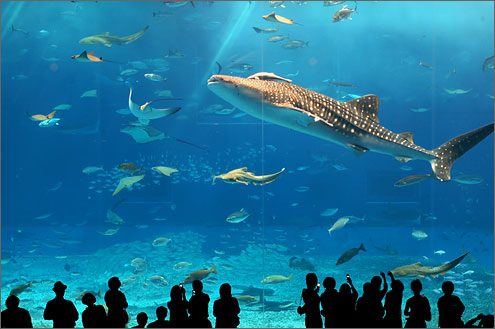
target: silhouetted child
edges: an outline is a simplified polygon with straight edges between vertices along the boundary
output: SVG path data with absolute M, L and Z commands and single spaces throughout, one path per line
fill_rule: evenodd
M 220 292 L 220 298 L 214 302 L 213 310 L 213 314 L 216 318 L 216 328 L 236 328 L 239 324 L 239 317 L 238 315 L 240 312 L 239 304 L 237 299 L 231 295 L 231 287 L 229 283 L 225 283 L 221 285 L 219 292 Z
M 203 285 L 200 280 L 196 280 L 192 282 L 193 292 L 193 296 L 189 300 L 189 308 L 188 310 L 190 315 L 189 322 L 189 327 L 202 328 L 211 328 L 212 325 L 208 318 L 208 306 L 210 299 L 208 295 L 203 292 Z
M 297 312 L 301 315 L 306 313 L 305 322 L 306 328 L 322 328 L 323 326 L 322 320 L 320 312 L 320 296 L 318 295 L 319 289 L 319 285 L 317 279 L 316 273 L 308 273 L 306 276 L 306 282 L 307 288 L 304 288 L 302 292 L 302 298 L 304 302 L 304 305 L 297 308 Z
M 383 323 L 383 327 L 390 328 L 402 328 L 402 302 L 404 286 L 400 280 L 396 280 L 391 272 L 387 272 L 391 279 L 391 290 L 386 295 L 384 308 L 386 312 Z
M 100 328 L 107 327 L 106 318 L 106 311 L 102 305 L 94 305 L 96 301 L 96 297 L 90 293 L 86 293 L 82 298 L 82 303 L 88 307 L 83 311 L 82 316 L 82 320 L 84 328 Z
M 454 288 L 454 284 L 450 281 L 445 281 L 442 285 L 442 291 L 444 292 L 444 296 L 440 297 L 437 303 L 439 314 L 439 328 L 457 328 L 464 327 L 464 324 L 461 318 L 464 311 L 465 307 L 458 296 L 453 296 Z
M 380 272 L 380 276 L 374 276 L 371 280 L 371 284 L 373 288 L 376 292 L 376 296 L 380 302 L 382 301 L 388 289 L 388 286 L 386 281 L 386 277 L 384 272 Z M 381 283 L 383 278 L 383 288 L 384 289 L 380 290 Z
M 347 283 L 341 284 L 339 291 L 337 309 L 336 327 L 341 328 L 352 328 L 357 326 L 356 315 L 355 309 L 358 296 L 357 290 L 355 288 L 349 275 L 347 275 Z
M 118 289 L 121 287 L 121 283 L 118 277 L 113 277 L 109 279 L 108 284 L 109 290 L 105 293 L 105 297 L 104 297 L 107 308 L 108 306 L 108 311 L 107 322 L 109 327 L 114 328 L 125 328 L 128 321 L 128 315 L 125 309 L 129 306 L 128 305 L 125 295 Z
M 388 289 L 385 273 L 380 271 L 380 276 L 375 276 L 371 279 L 370 304 L 372 310 L 371 313 L 371 327 L 383 327 L 383 318 L 385 311 L 383 306 L 382 301 Z M 383 289 L 380 290 L 381 285 L 383 280 Z
M 5 302 L 7 309 L 1 312 L 0 322 L 2 328 L 33 328 L 32 324 L 30 314 L 26 309 L 18 307 L 20 301 L 18 297 L 14 295 L 10 295 Z
M 407 300 L 404 315 L 409 316 L 406 321 L 405 328 L 426 328 L 426 321 L 431 321 L 431 310 L 430 305 L 428 299 L 424 295 L 420 295 L 422 288 L 422 283 L 418 279 L 411 281 L 411 289 L 415 295 Z
M 465 325 L 466 328 L 473 328 L 477 327 L 486 328 L 494 328 L 494 315 L 487 315 L 479 314 L 478 316 L 466 322 Z M 474 324 L 478 321 L 480 321 L 477 326 Z
M 147 320 L 148 322 L 148 317 L 146 313 L 145 312 L 142 312 L 138 313 L 136 318 L 137 320 L 138 325 L 131 328 L 145 328 L 146 326 Z
M 361 297 L 357 300 L 356 307 L 356 323 L 358 327 L 365 328 L 371 328 L 376 326 L 373 320 L 374 313 L 373 306 L 373 298 L 376 298 L 372 294 L 372 286 L 370 282 L 365 282 L 363 285 L 363 293 Z
M 74 328 L 77 321 L 79 317 L 77 310 L 72 302 L 68 300 L 64 299 L 65 290 L 68 287 L 58 280 L 54 285 L 53 290 L 57 296 L 55 298 L 47 302 L 46 307 L 44 311 L 44 320 L 53 320 L 53 328 Z
M 173 286 L 170 292 L 170 300 L 167 304 L 168 308 L 170 312 L 170 326 L 173 328 L 183 328 L 188 327 L 188 315 L 187 311 L 188 307 L 188 302 L 185 296 L 185 290 L 181 283 L 179 287 L 178 285 Z
M 170 322 L 166 320 L 165 320 L 167 316 L 168 311 L 166 307 L 162 306 L 159 306 L 156 310 L 157 321 L 152 322 L 146 327 L 149 328 L 169 328 L 170 326 Z
M 335 279 L 332 277 L 326 277 L 323 282 L 323 286 L 326 290 L 320 295 L 321 307 L 321 313 L 325 318 L 325 328 L 330 328 L 336 327 L 337 320 L 336 318 L 340 315 L 336 314 L 339 295 L 338 291 L 335 289 L 336 283 Z

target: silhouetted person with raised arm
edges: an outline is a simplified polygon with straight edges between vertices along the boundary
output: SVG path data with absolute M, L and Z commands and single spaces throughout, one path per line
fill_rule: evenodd
M 320 312 L 320 297 L 318 294 L 319 290 L 319 286 L 316 274 L 314 273 L 308 273 L 306 276 L 306 283 L 307 287 L 302 290 L 302 298 L 304 302 L 304 305 L 298 307 L 297 312 L 301 315 L 306 313 L 305 322 L 306 328 L 322 328 L 323 326 L 322 320 Z
M 335 289 L 336 283 L 335 279 L 332 277 L 326 277 L 323 282 L 323 286 L 326 290 L 320 295 L 321 307 L 321 313 L 325 318 L 325 328 L 331 328 L 336 327 L 337 319 L 335 319 L 339 316 L 337 313 L 338 295 L 338 291 Z
M 231 287 L 229 283 L 225 283 L 221 285 L 219 292 L 220 292 L 220 298 L 214 302 L 213 310 L 213 314 L 216 318 L 216 328 L 236 328 L 239 324 L 239 316 L 240 310 L 237 298 L 231 296 Z
M 458 296 L 453 296 L 454 288 L 454 284 L 450 281 L 445 281 L 442 285 L 442 291 L 444 292 L 444 296 L 440 297 L 437 303 L 439 314 L 439 321 L 438 323 L 440 328 L 457 328 L 464 327 L 464 324 L 461 318 L 464 311 L 465 307 Z
M 33 327 L 30 314 L 26 309 L 19 307 L 20 301 L 18 297 L 14 295 L 10 295 L 6 300 L 5 304 L 7 309 L 1 312 L 1 316 L 0 320 L 2 328 L 31 328 Z
M 188 310 L 188 302 L 185 296 L 185 290 L 181 283 L 180 286 L 178 285 L 173 286 L 170 292 L 170 300 L 167 304 L 168 308 L 170 312 L 170 326 L 173 328 L 184 328 L 189 326 L 187 308 Z
M 390 276 L 391 280 L 391 290 L 386 294 L 384 308 L 386 313 L 384 319 L 383 323 L 383 327 L 388 328 L 402 328 L 402 302 L 404 286 L 400 280 L 396 280 L 391 272 L 386 273 Z
M 200 280 L 196 280 L 192 282 L 193 291 L 193 295 L 189 300 L 189 306 L 188 310 L 190 315 L 189 322 L 189 327 L 202 328 L 211 328 L 212 325 L 208 318 L 208 306 L 210 299 L 208 295 L 203 292 L 203 285 Z
M 355 309 L 358 296 L 357 290 L 355 288 L 349 275 L 347 273 L 347 283 L 341 284 L 339 291 L 337 309 L 336 327 L 341 328 L 352 328 L 357 326 L 356 317 L 356 313 Z
M 157 321 L 152 322 L 146 327 L 149 328 L 169 328 L 170 326 L 170 322 L 166 320 L 165 320 L 167 316 L 168 311 L 166 307 L 162 306 L 159 306 L 156 310 Z
M 82 316 L 82 320 L 84 328 L 100 328 L 107 327 L 107 319 L 105 308 L 101 305 L 94 305 L 96 302 L 96 297 L 91 293 L 86 293 L 82 298 L 82 303 L 88 307 L 83 311 Z
M 374 276 L 371 280 L 371 284 L 374 289 L 376 292 L 376 296 L 380 302 L 382 301 L 388 290 L 388 286 L 386 281 L 386 277 L 384 272 L 380 272 L 380 276 Z M 383 289 L 379 290 L 381 285 L 383 279 Z
M 105 294 L 105 302 L 108 309 L 107 323 L 109 327 L 114 328 L 125 328 L 128 321 L 128 315 L 125 309 L 128 307 L 125 295 L 118 289 L 121 287 L 121 283 L 118 277 L 113 277 L 109 279 L 108 284 L 109 290 Z
M 148 322 L 148 317 L 146 313 L 145 312 L 142 312 L 138 313 L 136 318 L 138 325 L 131 328 L 145 328 L 146 326 L 147 320 Z
M 74 305 L 71 301 L 64 299 L 65 290 L 68 287 L 58 280 L 54 285 L 53 290 L 57 296 L 55 298 L 47 302 L 44 312 L 44 320 L 53 320 L 53 328 L 74 328 L 79 316 L 78 312 Z
M 494 328 L 494 316 L 495 315 L 491 314 L 486 315 L 480 314 L 479 315 L 465 323 L 465 328 Z M 477 326 L 474 324 L 478 321 L 480 321 Z
M 421 282 L 417 278 L 411 282 L 411 289 L 415 295 L 408 299 L 405 306 L 404 315 L 409 316 L 404 327 L 407 328 L 426 328 L 426 321 L 431 321 L 431 310 L 430 305 L 428 299 L 424 295 L 420 295 L 422 288 Z

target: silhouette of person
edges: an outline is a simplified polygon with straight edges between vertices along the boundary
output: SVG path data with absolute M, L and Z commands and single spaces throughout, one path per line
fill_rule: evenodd
M 371 280 L 371 284 L 373 288 L 376 292 L 376 296 L 380 302 L 382 301 L 388 289 L 388 286 L 386 281 L 386 277 L 384 272 L 380 272 L 380 276 L 374 276 Z M 383 288 L 384 289 L 380 290 L 381 283 L 383 278 Z
M 19 298 L 14 295 L 10 295 L 6 300 L 5 304 L 7 309 L 1 312 L 1 328 L 31 328 L 33 327 L 29 311 L 25 309 L 18 306 L 20 302 Z
M 165 320 L 167 316 L 168 310 L 167 308 L 163 306 L 159 306 L 156 310 L 157 321 L 152 322 L 146 327 L 149 328 L 169 328 L 170 326 L 170 322 L 166 320 Z
M 337 290 L 335 289 L 336 285 L 336 280 L 332 277 L 326 277 L 323 282 L 323 286 L 326 290 L 320 295 L 321 307 L 321 313 L 325 318 L 324 324 L 326 328 L 336 327 L 337 319 L 336 319 L 339 315 L 336 313 L 338 304 L 339 294 Z
M 189 308 L 188 310 L 190 315 L 189 322 L 189 327 L 204 328 L 211 328 L 212 325 L 208 318 L 208 306 L 210 299 L 208 295 L 203 292 L 203 285 L 200 280 L 196 280 L 192 282 L 193 292 L 193 296 L 189 300 Z
M 170 311 L 170 326 L 173 328 L 183 328 L 188 326 L 188 315 L 187 311 L 188 307 L 188 302 L 185 296 L 185 290 L 181 283 L 180 286 L 178 285 L 173 286 L 170 292 L 170 300 L 167 304 L 168 308 Z
M 439 328 L 455 328 L 464 327 L 464 324 L 461 318 L 464 311 L 465 307 L 458 296 L 453 296 L 454 288 L 454 284 L 450 281 L 445 281 L 442 285 L 442 291 L 444 292 L 444 296 L 440 297 L 437 303 L 439 314 Z
M 84 328 L 98 328 L 107 327 L 106 318 L 107 318 L 105 308 L 101 305 L 94 305 L 96 301 L 95 296 L 91 293 L 86 293 L 82 298 L 82 303 L 88 307 L 83 311 L 82 316 L 82 320 Z
M 400 280 L 396 280 L 391 272 L 386 273 L 390 276 L 391 280 L 391 290 L 386 294 L 385 301 L 384 309 L 386 312 L 385 316 L 383 320 L 383 327 L 390 328 L 402 328 L 402 302 L 404 286 Z
M 297 312 L 301 315 L 306 313 L 305 322 L 306 328 L 322 328 L 323 326 L 322 320 L 320 312 L 320 297 L 318 294 L 319 290 L 319 286 L 316 274 L 314 273 L 308 273 L 306 276 L 306 282 L 307 288 L 304 288 L 302 292 L 302 298 L 304 302 L 304 305 L 297 308 Z
M 373 317 L 374 317 L 373 311 L 373 303 L 372 299 L 374 298 L 372 291 L 373 288 L 371 282 L 365 282 L 363 285 L 363 295 L 357 300 L 356 307 L 356 319 L 358 327 L 365 328 L 369 328 L 376 327 Z
M 109 290 L 105 294 L 105 302 L 108 309 L 107 323 L 109 327 L 116 328 L 124 328 L 129 320 L 128 315 L 125 309 L 129 306 L 128 305 L 125 295 L 118 289 L 121 287 L 121 283 L 118 277 L 113 277 L 109 279 L 108 284 Z
M 68 287 L 61 282 L 57 281 L 52 289 L 55 292 L 56 296 L 55 298 L 47 302 L 44 312 L 44 320 L 53 320 L 53 328 L 74 328 L 77 321 L 79 317 L 77 310 L 72 302 L 68 300 L 64 299 L 65 290 Z
M 220 292 L 220 298 L 214 302 L 213 310 L 213 314 L 216 318 L 216 328 L 236 328 L 239 324 L 239 319 L 238 315 L 240 312 L 240 310 L 237 298 L 231 296 L 231 287 L 229 283 L 225 283 L 221 285 L 219 292 Z
M 480 327 L 483 328 L 494 328 L 494 315 L 487 315 L 479 314 L 479 315 L 465 323 L 465 327 L 468 328 Z M 480 321 L 477 326 L 474 324 L 478 321 Z
M 145 312 L 142 312 L 138 313 L 136 318 L 137 320 L 138 325 L 131 328 L 145 328 L 146 326 L 147 320 L 148 322 L 148 317 L 146 313 Z
M 408 299 L 405 306 L 404 315 L 409 316 L 406 321 L 405 328 L 426 328 L 426 321 L 431 321 L 431 310 L 430 305 L 428 299 L 424 295 L 420 295 L 422 288 L 421 282 L 417 278 L 411 282 L 411 289 L 415 295 Z
M 336 314 L 338 314 L 335 325 L 339 328 L 352 328 L 357 326 L 356 315 L 356 301 L 358 297 L 357 291 L 355 288 L 349 275 L 347 275 L 347 283 L 342 284 L 339 289 L 338 302 L 336 309 Z

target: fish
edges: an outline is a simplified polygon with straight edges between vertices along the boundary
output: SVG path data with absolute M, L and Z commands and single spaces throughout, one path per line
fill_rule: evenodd
M 87 51 L 86 50 L 81 53 L 82 54 L 71 56 L 71 59 L 73 59 L 79 62 L 103 62 L 103 61 L 102 57 L 98 57 L 94 56 L 94 52 L 87 53 Z
M 273 79 L 285 81 L 290 83 L 293 81 L 289 79 L 288 79 L 278 76 L 273 73 L 265 72 L 259 72 L 248 77 L 248 79 L 255 79 L 262 80 L 269 79 Z
M 161 140 L 165 139 L 166 137 L 165 133 L 153 127 L 149 126 L 126 126 L 119 131 L 121 132 L 130 135 L 136 143 L 144 144 L 142 143 L 149 143 L 154 141 Z
M 169 50 L 167 55 L 163 56 L 165 58 L 178 59 L 180 59 L 186 56 L 179 50 Z
M 68 110 L 73 106 L 69 104 L 61 104 L 52 109 L 55 110 Z
M 450 89 L 444 88 L 444 91 L 449 94 L 452 95 L 459 95 L 468 93 L 473 90 L 472 89 L 472 88 L 468 90 L 458 89 Z
M 239 73 L 244 73 L 252 69 L 252 65 L 247 63 L 243 63 L 233 62 L 232 63 L 225 67 L 227 69 L 232 72 Z M 221 68 L 219 71 L 220 72 Z
M 266 284 L 276 284 L 286 282 L 292 283 L 292 280 L 293 274 L 291 274 L 287 277 L 280 275 L 271 275 L 267 277 L 264 278 L 261 282 L 261 283 Z
M 276 8 L 280 6 L 280 7 L 285 8 L 284 3 L 286 2 L 284 1 L 268 1 L 269 5 L 269 7 Z
M 54 186 L 48 189 L 48 191 L 54 191 L 58 190 L 62 187 L 63 183 L 62 181 L 58 181 Z
M 250 303 L 256 302 L 259 300 L 255 297 L 250 295 L 239 295 L 241 296 L 236 296 L 236 298 L 238 301 L 247 305 Z
M 148 105 L 152 102 L 148 102 L 141 106 L 140 106 L 133 102 L 131 98 L 132 96 L 132 88 L 130 91 L 128 101 L 129 108 L 131 112 L 134 116 L 138 118 L 139 122 L 145 125 L 149 124 L 150 120 L 156 119 L 168 116 L 177 112 L 182 108 L 179 107 L 168 108 L 160 109 L 154 108 Z
M 331 236 L 331 232 L 342 228 L 348 223 L 353 223 L 359 221 L 364 221 L 364 216 L 362 219 L 354 216 L 345 216 L 340 218 L 332 225 L 332 226 L 328 231 L 330 236 Z
M 102 297 L 101 295 L 101 291 L 99 290 L 98 292 L 87 290 L 84 290 L 77 292 L 71 296 L 76 300 L 79 301 L 81 301 L 84 295 L 88 293 L 89 293 L 96 297 Z
M 261 29 L 263 28 L 253 27 L 253 28 L 256 33 L 273 33 L 278 31 L 279 30 L 279 26 L 275 27 L 277 28 L 269 28 Z
M 9 296 L 17 296 L 28 288 L 33 288 L 32 281 L 27 282 L 29 283 L 19 285 L 10 290 Z
M 13 24 L 11 26 L 11 32 L 19 32 L 24 34 L 27 35 L 29 34 L 29 32 L 25 30 L 19 28 L 15 28 Z
M 320 216 L 328 217 L 332 216 L 338 212 L 339 208 L 328 208 L 325 210 L 321 213 L 320 212 Z
M 420 113 L 422 113 L 427 112 L 431 110 L 428 108 L 415 108 L 410 110 L 413 112 Z
M 249 213 L 244 210 L 244 208 L 241 208 L 241 210 L 234 212 L 227 216 L 226 221 L 230 223 L 239 223 L 243 221 L 249 217 L 250 215 Z
M 91 90 L 88 90 L 83 93 L 80 97 L 82 98 L 87 97 L 97 97 L 97 90 L 95 89 Z
M 475 175 L 461 174 L 459 174 L 452 178 L 455 182 L 462 184 L 471 185 L 480 184 L 482 181 L 483 183 L 483 178 L 480 177 Z
M 438 275 L 444 275 L 451 270 L 461 262 L 469 253 L 468 252 L 449 262 L 437 267 L 433 267 L 427 266 L 425 267 L 419 262 L 412 264 L 398 267 L 390 271 L 395 277 L 407 276 L 420 277 L 424 277 L 428 275 L 434 278 Z
M 144 175 L 139 175 L 141 176 L 134 176 L 124 177 L 120 179 L 118 186 L 117 186 L 112 194 L 112 196 L 114 196 L 118 194 L 122 189 L 131 187 L 132 185 L 141 180 L 144 178 Z
M 358 254 L 359 251 L 367 251 L 364 247 L 363 243 L 362 242 L 359 248 L 352 248 L 343 253 L 338 259 L 336 263 L 337 266 L 341 264 L 345 263 L 349 261 Z
M 358 87 L 357 85 L 348 83 L 333 81 L 329 81 L 327 82 L 331 85 L 347 87 Z
M 112 208 L 108 208 L 110 209 L 107 209 L 106 216 L 107 219 L 104 221 L 107 222 L 112 223 L 118 225 L 125 223 L 124 219 L 122 219 L 119 215 L 114 212 Z
M 289 262 L 289 266 L 290 268 L 299 269 L 306 271 L 315 271 L 315 266 L 310 262 L 304 258 L 294 256 L 290 258 Z
M 346 1 L 323 1 L 323 6 L 332 6 L 341 4 L 345 2 Z
M 182 7 L 188 4 L 191 4 L 193 8 L 195 5 L 193 1 L 165 1 L 163 2 L 167 7 L 172 8 L 177 8 Z
M 210 273 L 218 274 L 216 270 L 216 268 L 214 264 L 213 264 L 211 268 L 212 269 L 201 269 L 193 272 L 188 275 L 183 282 L 183 284 L 187 284 L 191 283 L 196 280 L 202 280 L 208 277 Z
M 332 17 L 332 21 L 333 23 L 341 21 L 345 19 L 352 20 L 352 17 L 349 16 L 354 12 L 358 13 L 357 12 L 357 4 L 356 2 L 356 7 L 353 9 L 347 8 L 347 5 L 344 5 L 341 9 L 334 13 L 334 14 Z
M 294 189 L 296 192 L 300 192 L 303 193 L 308 191 L 309 189 L 309 187 L 305 186 L 300 186 Z
M 309 47 L 309 41 L 307 42 L 300 40 L 291 40 L 286 43 L 282 45 L 282 48 L 289 49 L 301 48 L 302 47 L 305 45 Z
M 454 138 L 435 149 L 429 151 L 413 143 L 413 133 L 406 133 L 396 134 L 379 124 L 378 111 L 380 99 L 374 95 L 368 95 L 345 102 L 341 102 L 324 95 L 290 83 L 271 79 L 251 79 L 222 75 L 213 75 L 208 81 L 208 89 L 240 110 L 260 119 L 332 142 L 336 143 L 349 149 L 359 155 L 371 151 L 391 155 L 401 162 L 406 162 L 413 159 L 418 159 L 430 162 L 433 171 L 438 179 L 443 182 L 451 179 L 450 170 L 454 162 L 466 152 L 492 133 L 495 125 L 491 123 Z M 299 99 L 306 99 L 303 104 Z
M 79 42 L 81 44 L 101 44 L 110 47 L 114 44 L 120 45 L 124 44 L 128 44 L 138 39 L 148 30 L 149 26 L 147 26 L 140 31 L 134 34 L 125 37 L 111 36 L 109 31 L 102 34 L 94 35 L 82 38 Z
M 161 286 L 166 286 L 170 284 L 165 280 L 166 279 L 162 276 L 158 275 L 155 275 L 145 279 L 147 280 L 144 281 L 148 281 L 156 285 Z
M 104 232 L 98 231 L 96 232 L 98 233 L 106 236 L 110 236 L 115 234 L 119 231 L 120 227 L 120 225 L 118 225 L 117 228 L 113 229 L 109 229 Z
M 232 184 L 237 183 L 241 183 L 247 185 L 251 183 L 254 185 L 262 185 L 270 183 L 276 180 L 281 174 L 285 169 L 285 168 L 278 172 L 273 174 L 258 176 L 254 175 L 254 173 L 247 171 L 247 166 L 242 168 L 236 169 L 224 174 L 217 175 L 213 175 L 213 184 L 217 178 L 218 178 L 224 181 L 224 182 Z
M 286 64 L 290 64 L 294 62 L 291 60 L 282 60 L 275 63 L 277 65 Z
M 84 168 L 83 167 L 82 172 L 86 174 L 91 174 L 99 171 L 103 171 L 104 170 L 103 167 L 92 166 L 88 166 Z
M 436 179 L 436 178 L 433 173 L 429 173 L 431 174 L 427 174 L 411 175 L 406 177 L 394 183 L 394 187 L 402 187 L 411 185 L 416 184 L 426 179 L 432 177 L 430 178 Z
M 158 237 L 160 238 L 156 238 L 152 243 L 153 246 L 167 246 L 172 240 L 172 239 L 164 237 Z
M 183 262 L 176 263 L 173 267 L 174 270 L 180 270 L 193 265 L 192 263 L 183 261 Z
M 413 230 L 411 234 L 415 239 L 420 240 L 426 239 L 428 236 L 428 234 L 423 231 L 419 230 Z
M 158 74 L 152 73 L 148 73 L 144 74 L 144 77 L 152 81 L 158 82 L 161 81 L 166 81 L 167 79 Z
M 133 75 L 138 73 L 139 71 L 135 69 L 126 69 L 122 71 L 119 74 L 123 76 L 128 76 Z
M 12 80 L 24 80 L 28 78 L 29 77 L 23 74 L 18 74 L 11 77 Z
M 154 166 L 156 167 L 152 167 L 152 169 L 158 172 L 163 174 L 164 175 L 169 176 L 173 173 L 178 172 L 180 171 L 178 169 L 162 166 Z
M 131 163 L 122 163 L 116 168 L 123 172 L 130 174 L 134 174 L 135 172 L 139 172 L 140 175 L 141 173 L 141 169 L 142 171 L 143 167 L 139 168 L 136 167 L 135 164 Z
M 275 12 L 272 12 L 272 13 L 262 16 L 262 18 L 268 21 L 273 22 L 278 22 L 291 25 L 292 24 L 296 24 L 300 25 L 302 24 L 296 23 L 292 20 L 275 14 Z
M 52 118 L 50 119 L 44 120 L 39 123 L 38 125 L 41 127 L 51 127 L 57 125 L 59 125 L 60 118 Z
M 487 71 L 494 68 L 494 56 L 493 56 L 486 58 L 483 62 L 482 66 L 482 70 L 486 72 Z
M 53 118 L 56 112 L 57 111 L 53 111 L 47 115 L 38 114 L 34 115 L 30 115 L 30 114 L 26 112 L 27 116 L 33 121 L 45 121 Z
M 433 67 L 431 65 L 420 60 L 419 63 L 419 65 L 424 67 L 430 70 L 433 70 Z
M 440 255 L 444 255 L 446 252 L 443 250 L 437 250 L 433 252 L 435 253 L 434 254 Z
M 285 39 L 290 39 L 289 34 L 285 35 L 276 35 L 268 38 L 267 41 L 270 42 L 276 42 L 281 41 Z

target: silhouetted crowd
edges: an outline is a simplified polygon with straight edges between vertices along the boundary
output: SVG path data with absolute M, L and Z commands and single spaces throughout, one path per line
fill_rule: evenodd
M 337 292 L 335 278 L 326 277 L 323 282 L 324 292 L 319 296 L 320 284 L 315 273 L 307 274 L 306 281 L 307 288 L 303 289 L 297 312 L 301 315 L 305 314 L 305 325 L 309 328 L 328 328 L 351 327 L 376 328 L 402 328 L 402 302 L 404 286 L 400 280 L 396 280 L 391 272 L 387 273 L 391 279 L 391 288 L 389 292 L 385 274 L 382 272 L 363 285 L 363 294 L 360 298 L 348 274 L 346 281 Z M 212 328 L 208 312 L 209 296 L 203 292 L 203 284 L 199 279 L 192 282 L 193 294 L 188 301 L 182 284 L 173 286 L 170 293 L 170 300 L 166 306 L 159 306 L 156 310 L 156 321 L 148 323 L 148 315 L 144 312 L 138 313 L 136 318 L 138 325 L 132 328 Z M 108 280 L 109 289 L 104 296 L 106 306 L 96 304 L 96 297 L 90 292 L 83 294 L 82 303 L 88 307 L 82 312 L 82 323 L 85 328 L 125 328 L 129 320 L 127 310 L 128 304 L 124 293 L 120 291 L 121 282 L 116 276 Z M 494 327 L 494 315 L 480 315 L 464 323 L 461 318 L 465 308 L 459 297 L 453 295 L 454 283 L 447 281 L 442 284 L 443 296 L 439 298 L 437 303 L 439 314 L 438 326 L 442 328 L 481 327 Z M 63 297 L 68 286 L 57 280 L 53 288 L 55 298 L 47 302 L 44 312 L 44 319 L 53 321 L 53 328 L 74 328 L 80 316 L 73 303 Z M 427 328 L 426 322 L 431 321 L 431 310 L 429 300 L 421 294 L 422 284 L 417 278 L 411 282 L 412 297 L 407 300 L 404 312 L 407 318 L 404 328 Z M 220 298 L 213 303 L 213 314 L 216 319 L 215 328 L 236 328 L 239 324 L 240 309 L 237 299 L 231 295 L 231 287 L 227 282 L 220 286 Z M 33 328 L 30 313 L 25 309 L 19 307 L 19 298 L 13 294 L 6 299 L 7 309 L 1 312 L 1 328 Z M 170 311 L 170 320 L 165 319 Z
M 380 276 L 375 276 L 363 285 L 363 295 L 358 298 L 358 294 L 349 275 L 347 273 L 347 282 L 341 285 L 339 291 L 335 290 L 336 284 L 335 278 L 329 277 L 325 278 L 323 282 L 324 292 L 319 296 L 320 284 L 315 273 L 309 273 L 306 277 L 306 287 L 302 292 L 301 298 L 305 305 L 297 307 L 297 312 L 301 315 L 305 314 L 305 324 L 307 328 L 323 328 L 322 315 L 325 319 L 324 328 L 402 328 L 402 302 L 404 286 L 400 280 L 396 280 L 391 272 L 387 272 L 391 279 L 391 288 L 389 292 L 385 274 L 381 271 Z M 494 316 L 480 314 L 475 318 L 464 323 L 461 318 L 465 308 L 459 297 L 453 295 L 455 285 L 450 281 L 445 281 L 442 285 L 443 296 L 439 298 L 437 303 L 439 314 L 438 324 L 440 328 L 483 327 L 494 328 Z M 421 281 L 417 279 L 411 282 L 412 297 L 407 300 L 404 312 L 407 318 L 404 328 L 427 328 L 426 322 L 431 321 L 431 308 L 428 298 L 421 294 L 422 286 Z M 381 303 L 385 296 L 385 303 Z

